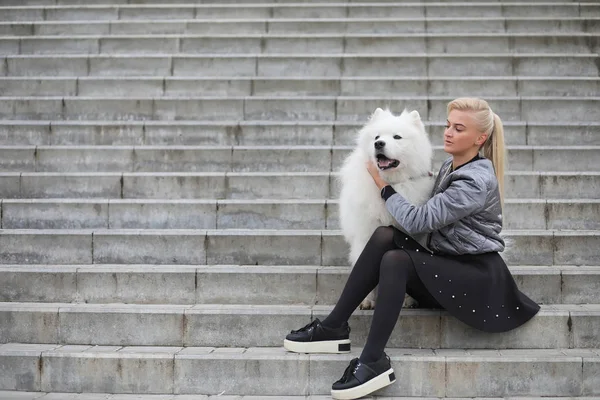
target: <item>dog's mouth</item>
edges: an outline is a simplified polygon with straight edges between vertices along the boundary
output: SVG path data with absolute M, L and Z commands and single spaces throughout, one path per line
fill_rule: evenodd
M 376 155 L 377 161 L 377 165 L 380 170 L 385 170 L 398 167 L 399 165 L 399 161 L 395 159 L 390 159 L 383 154 L 382 155 L 381 153 Z

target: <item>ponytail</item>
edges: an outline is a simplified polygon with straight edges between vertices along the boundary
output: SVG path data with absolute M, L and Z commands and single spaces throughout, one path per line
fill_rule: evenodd
M 498 183 L 500 196 L 502 201 L 504 200 L 504 184 L 505 162 L 506 155 L 505 152 L 504 131 L 502 122 L 499 116 L 492 111 L 493 117 L 493 127 L 488 137 L 483 146 L 483 153 L 484 157 L 490 160 L 493 164 Z

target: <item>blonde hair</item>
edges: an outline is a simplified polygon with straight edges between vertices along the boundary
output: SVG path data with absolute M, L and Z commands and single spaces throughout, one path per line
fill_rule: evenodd
M 500 196 L 503 202 L 504 196 L 504 177 L 506 156 L 505 152 L 504 133 L 502 121 L 498 115 L 494 113 L 489 105 L 485 100 L 477 98 L 458 98 L 448 103 L 447 110 L 448 115 L 452 110 L 467 111 L 472 111 L 477 122 L 479 131 L 488 135 L 487 139 L 482 146 L 483 150 L 483 156 L 491 161 L 493 165 L 497 179 L 499 187 Z

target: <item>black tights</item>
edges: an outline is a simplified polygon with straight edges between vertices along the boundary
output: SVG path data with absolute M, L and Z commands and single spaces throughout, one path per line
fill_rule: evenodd
M 348 320 L 354 311 L 368 294 L 379 284 L 376 306 L 366 344 L 360 357 L 361 361 L 365 363 L 376 361 L 381 358 L 386 344 L 394 328 L 400 313 L 406 292 L 425 306 L 439 307 L 437 301 L 431 296 L 418 276 L 412 261 L 407 252 L 398 248 L 394 242 L 394 230 L 390 227 L 379 227 L 373 234 L 363 250 L 351 272 L 338 302 L 327 318 L 323 320 L 323 325 L 329 327 L 338 327 Z

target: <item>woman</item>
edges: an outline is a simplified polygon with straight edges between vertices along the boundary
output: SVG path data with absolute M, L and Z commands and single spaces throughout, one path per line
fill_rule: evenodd
M 409 235 L 429 233 L 427 249 L 399 230 L 392 227 L 379 227 L 372 236 L 355 264 L 339 300 L 329 316 L 322 321 L 316 319 L 308 325 L 287 335 L 284 345 L 288 350 L 307 353 L 318 352 L 341 353 L 350 351 L 348 319 L 368 293 L 378 284 L 378 298 L 366 344 L 359 358 L 352 360 L 340 380 L 333 384 L 332 396 L 337 399 L 355 399 L 369 394 L 396 381 L 393 370 L 384 349 L 396 323 L 406 292 L 424 307 L 444 309 L 466 324 L 486 332 L 504 332 L 521 326 L 538 312 L 539 306 L 518 289 L 505 263 L 499 254 L 506 247 L 501 237 L 504 163 L 504 139 L 502 122 L 483 99 L 459 98 L 449 103 L 446 129 L 444 133 L 444 150 L 452 156 L 441 166 L 430 201 L 421 206 L 413 206 L 382 179 L 376 166 L 371 163 L 366 167 L 379 188 L 387 209 Z

